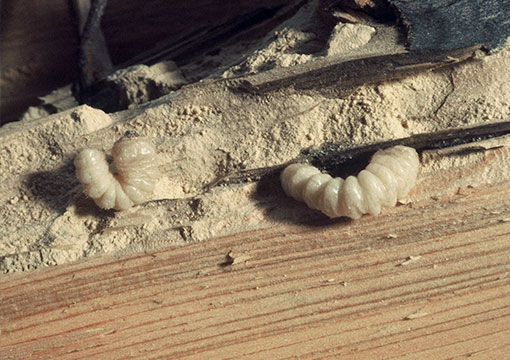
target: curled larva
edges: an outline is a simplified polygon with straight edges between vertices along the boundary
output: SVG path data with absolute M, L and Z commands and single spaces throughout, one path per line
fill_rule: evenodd
M 321 211 L 331 218 L 344 216 L 356 219 L 367 213 L 376 216 L 380 213 L 382 206 L 391 207 L 395 206 L 396 202 L 405 198 L 416 182 L 419 169 L 419 159 L 415 149 L 403 146 L 397 146 L 374 153 L 369 165 L 356 176 L 350 176 L 345 179 L 339 178 L 333 178 L 329 175 L 322 173 L 316 168 L 310 165 L 297 163 L 290 165 L 284 169 L 280 176 L 283 189 L 286 194 L 299 201 L 304 201 L 309 207 Z
M 98 206 L 105 209 L 125 210 L 133 205 L 147 201 L 159 176 L 159 172 L 156 163 L 156 149 L 147 138 L 131 136 L 127 134 L 115 143 L 112 150 L 113 161 L 116 169 L 116 174 L 111 173 L 105 154 L 101 151 L 93 149 L 85 149 L 80 152 L 74 161 L 78 180 L 82 183 L 84 193 L 93 199 Z

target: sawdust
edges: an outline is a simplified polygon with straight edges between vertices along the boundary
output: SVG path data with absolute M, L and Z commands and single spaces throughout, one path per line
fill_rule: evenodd
M 178 245 L 283 222 L 321 217 L 284 197 L 277 180 L 217 187 L 204 192 L 207 185 L 224 176 L 242 170 L 282 164 L 298 156 L 302 150 L 329 142 L 351 145 L 362 145 L 452 127 L 505 120 L 509 118 L 510 51 L 508 47 L 500 53 L 447 70 L 420 74 L 400 81 L 362 87 L 344 99 L 333 99 L 309 92 L 305 94 L 286 89 L 260 96 L 232 92 L 227 82 L 210 79 L 188 85 L 150 102 L 138 99 L 129 81 L 123 82 L 127 94 L 133 95 L 129 110 L 108 114 L 88 106 L 80 106 L 38 119 L 27 117 L 22 121 L 5 125 L 0 130 L 0 272 L 12 272 L 30 270 L 43 266 L 61 264 L 99 253 L 139 251 L 171 245 Z M 123 212 L 102 211 L 83 195 L 72 165 L 73 158 L 81 148 L 90 147 L 108 152 L 115 141 L 128 129 L 152 138 L 159 151 L 159 166 L 164 175 L 158 182 L 152 201 Z M 344 31 L 334 31 L 342 40 L 332 38 L 322 52 L 307 55 L 298 50 L 315 35 L 302 30 L 307 14 L 299 13 L 262 41 L 246 49 L 248 55 L 217 75 L 228 76 L 282 66 L 289 66 L 337 51 L 347 39 Z M 434 171 L 453 166 L 462 168 L 466 161 L 479 161 L 482 153 L 455 163 L 451 160 L 424 156 L 425 172 L 432 179 Z M 356 39 L 355 52 L 370 44 L 373 31 L 362 25 L 349 25 L 349 33 Z M 419 190 L 428 197 L 436 195 L 443 189 L 426 187 L 426 180 Z M 496 183 L 507 173 L 486 173 Z M 160 84 L 166 84 L 164 77 L 151 73 Z
M 305 53 L 306 44 L 316 39 L 316 34 L 307 30 L 313 16 L 313 14 L 319 3 L 318 1 L 312 1 L 306 4 L 290 19 L 284 22 L 262 39 L 250 45 L 250 50 L 247 55 L 241 56 L 241 61 L 236 64 L 228 64 L 226 69 L 221 76 L 225 78 L 243 74 L 252 73 L 268 70 L 278 67 L 287 67 L 308 62 L 314 58 L 314 55 Z M 246 48 L 242 51 L 246 53 Z
M 355 25 L 353 24 L 338 23 L 333 30 L 331 36 L 328 46 L 328 56 L 343 54 L 345 54 L 366 44 L 369 42 L 376 31 L 374 27 L 360 24 Z
M 187 82 L 175 63 L 171 61 L 164 61 L 151 66 L 140 64 L 119 70 L 106 78 L 105 82 L 107 87 L 111 88 L 111 93 L 118 95 L 114 105 L 116 109 L 130 109 L 166 94 L 172 90 L 176 90 Z

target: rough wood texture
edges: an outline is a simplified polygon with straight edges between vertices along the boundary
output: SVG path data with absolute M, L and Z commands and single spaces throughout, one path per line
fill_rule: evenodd
M 230 236 L 188 246 L 123 258 L 104 258 L 0 279 L 0 351 L 3 359 L 156 359 L 285 359 L 289 358 L 396 359 L 447 359 L 470 356 L 475 359 L 503 359 L 510 345 L 510 186 L 503 185 L 480 188 L 438 201 L 398 207 L 378 218 L 365 217 L 355 222 L 325 220 L 311 224 L 283 224 L 273 228 Z
M 343 97 L 348 95 L 361 85 L 379 83 L 385 81 L 400 79 L 429 70 L 436 69 L 472 59 L 475 55 L 480 46 L 474 46 L 453 51 L 429 53 L 411 53 L 405 52 L 353 59 L 337 58 L 327 58 L 287 68 L 280 68 L 260 73 L 239 81 L 238 89 L 255 94 L 259 94 L 288 87 L 292 87 L 299 90 L 322 89 L 324 94 L 332 91 L 332 97 Z
M 342 144 L 328 143 L 317 149 L 308 149 L 303 151 L 299 157 L 287 163 L 275 166 L 256 169 L 241 170 L 234 174 L 217 179 L 205 188 L 208 189 L 220 185 L 259 180 L 266 176 L 277 176 L 288 164 L 296 162 L 309 162 L 314 166 L 329 171 L 333 170 L 336 176 L 346 177 L 359 172 L 366 167 L 374 153 L 379 150 L 399 145 L 410 146 L 420 152 L 427 150 L 449 148 L 451 152 L 466 153 L 483 152 L 491 148 L 495 149 L 504 147 L 507 140 L 505 136 L 510 133 L 510 122 L 501 122 L 467 128 L 452 129 L 440 131 L 433 133 L 418 134 L 413 136 L 350 149 L 345 149 Z M 482 168 L 477 169 L 483 173 L 477 172 L 476 167 L 463 166 L 463 170 L 475 171 L 478 178 L 484 178 L 483 171 L 492 168 L 501 168 L 500 163 L 506 161 L 499 157 L 493 161 L 484 161 Z M 480 146 L 482 141 L 489 139 L 501 140 L 501 143 L 490 145 L 486 147 Z M 506 158 L 510 150 L 501 155 Z M 465 143 L 465 147 L 454 148 Z M 452 173 L 452 168 L 445 171 Z M 432 188 L 425 190 L 430 192 Z
M 477 44 L 488 44 L 489 48 L 496 49 L 503 46 L 510 32 L 510 0 L 453 0 L 449 1 L 439 0 L 420 1 L 414 0 L 390 0 L 389 3 L 397 8 L 408 31 L 407 39 L 410 50 L 447 50 L 460 48 Z
M 47 0 L 2 1 L 1 12 L 0 50 L 1 76 L 0 80 L 1 90 L 0 124 L 15 121 L 27 106 L 38 104 L 37 97 L 47 94 L 54 89 L 74 81 L 77 74 L 77 59 L 78 41 L 71 19 L 67 0 L 49 1 Z M 137 1 L 109 0 L 102 22 L 102 29 L 114 64 L 124 63 L 131 58 L 157 46 L 161 42 L 172 44 L 186 37 L 194 39 L 200 34 L 206 34 L 240 18 L 247 17 L 263 9 L 277 8 L 289 2 L 282 0 L 243 1 L 233 3 L 227 2 L 204 0 L 190 2 L 180 1 L 169 2 L 165 0 Z
M 208 0 L 167 2 L 162 0 L 138 1 L 109 0 L 102 22 L 102 27 L 113 64 L 119 66 L 137 63 L 153 63 L 157 61 L 171 59 L 181 64 L 194 57 L 200 58 L 207 54 L 220 51 L 226 42 L 241 43 L 249 39 L 259 38 L 304 5 L 307 1 L 262 0 L 229 2 Z M 1 91 L 0 124 L 15 121 L 29 105 L 39 104 L 37 98 L 76 80 L 78 40 L 71 19 L 67 0 L 51 1 L 11 1 L 2 2 L 1 12 L 0 51 L 1 74 L 0 79 Z M 401 14 L 408 30 L 408 43 L 410 50 L 450 50 L 491 42 L 490 48 L 501 47 L 510 32 L 509 9 L 510 0 L 456 0 L 444 7 L 443 1 L 396 1 L 389 1 Z M 340 9 L 358 7 L 374 16 L 396 21 L 395 16 L 384 1 L 321 0 L 321 12 L 311 26 L 316 34 L 330 31 L 336 21 L 328 12 L 340 4 Z M 418 63 L 411 69 L 407 63 L 408 71 L 431 67 L 436 64 Z M 96 50 L 105 51 L 95 40 Z M 397 66 L 394 70 L 404 70 L 404 66 Z

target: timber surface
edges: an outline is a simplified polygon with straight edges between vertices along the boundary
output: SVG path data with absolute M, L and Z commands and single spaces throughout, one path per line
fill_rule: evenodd
M 391 209 L 378 218 L 367 216 L 358 221 L 324 220 L 310 224 L 284 224 L 268 229 L 248 232 L 195 244 L 127 257 L 105 257 L 74 264 L 0 278 L 0 352 L 2 359 L 304 359 L 452 359 L 468 357 L 475 359 L 504 359 L 510 347 L 510 185 L 502 185 L 468 190 L 452 197 Z

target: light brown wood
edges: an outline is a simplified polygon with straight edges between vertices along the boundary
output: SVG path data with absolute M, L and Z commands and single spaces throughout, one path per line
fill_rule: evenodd
M 365 217 L 358 221 L 325 220 L 307 224 L 284 224 L 268 229 L 243 233 L 196 244 L 128 257 L 106 257 L 25 274 L 0 277 L 0 353 L 3 359 L 287 359 L 455 359 L 470 356 L 475 359 L 504 359 L 510 346 L 510 186 L 503 185 L 470 189 L 450 198 L 398 207 L 377 218 Z

